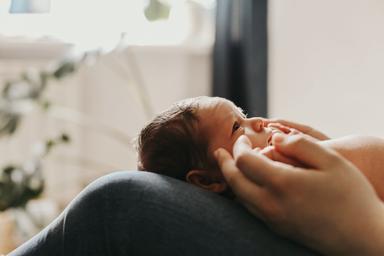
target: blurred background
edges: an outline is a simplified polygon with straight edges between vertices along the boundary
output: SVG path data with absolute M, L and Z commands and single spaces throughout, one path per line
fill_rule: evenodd
M 280 117 L 310 124 L 332 137 L 354 134 L 384 136 L 384 119 L 380 111 L 384 108 L 384 35 L 381 31 L 384 23 L 384 2 L 375 0 L 325 0 L 321 1 L 293 0 L 282 1 L 274 0 L 108 0 L 95 1 L 87 0 L 0 0 L 0 254 L 8 252 L 32 236 L 55 218 L 74 197 L 90 182 L 103 175 L 118 170 L 136 170 L 136 154 L 133 141 L 144 124 L 175 101 L 189 97 L 208 95 L 227 97 L 242 107 L 251 115 Z

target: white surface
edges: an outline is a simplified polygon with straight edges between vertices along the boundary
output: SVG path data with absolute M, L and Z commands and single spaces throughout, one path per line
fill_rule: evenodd
M 324 0 L 320 1 L 306 0 L 270 0 L 269 5 L 269 42 L 270 46 L 269 87 L 269 102 L 270 116 L 278 116 L 298 120 L 312 125 L 324 131 L 332 136 L 340 136 L 353 133 L 378 135 L 384 136 L 384 39 L 383 27 L 384 21 L 384 1 L 372 0 Z

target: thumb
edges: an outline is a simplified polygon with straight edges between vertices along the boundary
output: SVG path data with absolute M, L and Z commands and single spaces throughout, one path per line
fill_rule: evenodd
M 289 136 L 282 134 L 275 134 L 272 139 L 274 144 L 277 151 L 286 156 L 290 158 L 293 158 L 304 164 L 313 168 L 320 169 L 325 169 L 329 167 L 342 158 L 337 152 L 331 149 L 321 145 L 303 135 L 293 135 Z
M 234 160 L 231 154 L 226 150 L 222 148 L 218 148 L 214 153 L 214 155 L 220 168 L 221 169 L 224 176 L 225 177 L 230 177 L 238 172 L 238 168 L 237 168 Z

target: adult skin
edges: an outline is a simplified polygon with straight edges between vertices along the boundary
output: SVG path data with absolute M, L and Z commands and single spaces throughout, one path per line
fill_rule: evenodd
M 304 135 L 299 134 L 290 136 L 276 134 L 273 138 L 276 154 L 282 155 L 286 158 L 299 161 L 307 167 L 299 167 L 272 160 L 258 151 L 251 148 L 249 140 L 244 136 L 240 136 L 233 147 L 233 156 L 224 149 L 217 150 L 215 154 L 226 180 L 240 200 L 250 212 L 262 219 L 273 229 L 279 233 L 296 240 L 322 253 L 329 255 L 384 255 L 384 205 L 376 194 L 372 186 L 360 171 L 352 164 L 335 151 L 318 143 Z M 327 139 L 324 137 L 318 139 Z
M 383 169 L 384 163 L 384 139 L 373 136 L 358 136 L 354 135 L 342 137 L 337 139 L 331 139 L 324 134 L 309 126 L 282 119 L 264 119 L 263 121 L 266 126 L 270 126 L 278 129 L 290 135 L 295 134 L 300 134 L 307 135 L 307 138 L 317 140 L 318 143 L 335 150 L 344 157 L 355 165 L 364 175 L 370 182 L 380 199 L 384 202 L 384 173 Z M 302 166 L 300 162 L 294 160 L 286 157 L 275 150 L 274 146 L 269 146 L 260 151 L 263 154 L 274 160 L 290 164 L 296 166 Z
M 303 124 L 283 119 L 276 118 L 274 119 L 265 119 L 263 120 L 266 125 L 275 127 L 280 129 L 284 131 L 284 130 L 288 128 L 287 132 L 291 131 L 288 129 L 294 129 L 300 132 L 301 133 L 308 135 L 318 140 L 322 141 L 330 139 L 328 136 L 310 126 Z

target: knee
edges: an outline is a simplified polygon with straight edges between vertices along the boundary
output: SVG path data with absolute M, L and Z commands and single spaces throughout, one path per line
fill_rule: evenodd
M 122 205 L 142 204 L 145 200 L 156 197 L 167 197 L 170 193 L 174 193 L 175 187 L 182 186 L 187 186 L 187 184 L 174 179 L 157 174 L 143 171 L 118 171 L 99 178 L 86 187 L 78 196 L 74 201 L 81 201 L 82 205 L 92 206 L 92 208 L 98 207 L 99 209 L 103 209 L 111 207 L 119 207 Z
M 86 192 L 95 193 L 99 195 L 108 195 L 110 196 L 114 194 L 133 194 L 141 191 L 145 191 L 157 189 L 161 189 L 166 183 L 177 182 L 172 179 L 158 174 L 142 171 L 118 171 L 113 173 L 103 176 L 99 178 L 90 184 L 85 190 Z
M 68 206 L 64 212 L 62 220 L 72 229 L 77 230 L 82 229 L 87 230 L 91 229 L 95 232 L 99 232 L 101 227 L 102 229 L 102 223 L 107 222 L 112 226 L 115 221 L 117 224 L 120 218 L 126 219 L 130 216 L 139 215 L 141 210 L 147 199 L 152 197 L 154 189 L 158 190 L 161 186 L 163 177 L 159 175 L 151 173 L 138 171 L 120 171 L 102 177 L 96 180 L 86 187 Z M 94 225 L 99 222 L 100 225 Z

